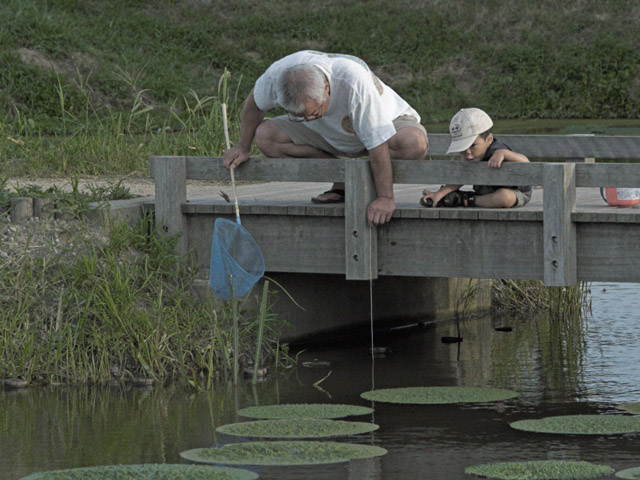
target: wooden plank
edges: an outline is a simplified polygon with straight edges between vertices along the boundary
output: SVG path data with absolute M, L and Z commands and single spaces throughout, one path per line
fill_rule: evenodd
M 164 157 L 152 161 L 152 169 L 155 180 L 155 197 L 156 205 L 155 209 L 156 221 L 159 227 L 159 231 L 164 232 L 170 236 L 179 236 L 176 249 L 179 254 L 187 254 L 188 234 L 186 217 L 182 212 L 182 206 L 186 201 L 186 157 Z
M 369 161 L 358 159 L 351 159 L 346 161 L 345 179 L 346 190 L 345 205 L 345 268 L 347 280 L 366 280 L 378 278 L 377 251 L 377 228 L 369 226 L 367 216 L 367 207 L 376 197 L 376 189 Z
M 344 160 L 339 159 L 285 158 L 273 158 L 253 157 L 235 169 L 235 177 L 236 181 L 250 180 L 265 181 L 323 182 L 343 181 L 344 175 Z M 186 156 L 187 162 L 186 178 L 198 180 L 230 180 L 230 173 L 223 166 L 221 157 Z M 177 157 L 152 156 L 150 160 L 151 164 L 151 177 L 155 179 L 156 173 L 155 165 L 164 159 Z
M 586 223 L 577 225 L 578 279 L 586 281 L 640 282 L 640 244 L 638 240 L 640 229 L 637 224 L 612 224 Z
M 506 278 L 543 279 L 543 244 L 542 240 L 543 228 L 541 222 L 504 222 L 469 220 L 446 220 L 400 219 L 379 230 L 378 248 L 379 254 L 379 275 L 439 277 Z
M 495 132 L 496 136 L 513 150 L 522 153 L 530 158 L 583 159 L 587 157 L 593 157 L 601 159 L 638 159 L 640 150 L 640 136 L 605 136 L 583 135 L 520 135 L 502 134 Z M 450 134 L 429 134 L 429 155 L 445 155 L 450 142 Z
M 544 283 L 548 286 L 566 286 L 573 285 L 577 282 L 576 233 L 576 226 L 571 220 L 572 213 L 575 209 L 575 164 L 546 163 L 544 173 L 544 197 L 543 201 L 544 209 Z
M 392 160 L 394 180 L 395 184 L 456 184 L 471 185 L 475 184 L 490 185 L 542 185 L 544 164 L 540 163 L 521 164 L 517 163 L 504 163 L 499 169 L 489 168 L 486 162 L 471 164 L 457 158 L 449 160 Z
M 576 186 L 581 187 L 640 187 L 640 165 L 633 163 L 595 163 L 591 164 L 576 164 Z M 638 154 L 640 159 L 640 150 Z

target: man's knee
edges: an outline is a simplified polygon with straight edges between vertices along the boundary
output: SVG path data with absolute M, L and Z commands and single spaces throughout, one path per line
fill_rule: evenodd
M 278 136 L 282 133 L 278 127 L 272 122 L 265 120 L 259 124 L 256 130 L 254 138 L 256 145 L 262 153 L 268 156 L 268 152 L 272 150 L 274 143 L 276 143 Z
M 428 150 L 428 142 L 427 138 L 421 130 L 417 128 L 404 128 L 398 131 L 390 143 L 390 149 L 394 158 L 410 160 L 420 160 L 425 158 Z

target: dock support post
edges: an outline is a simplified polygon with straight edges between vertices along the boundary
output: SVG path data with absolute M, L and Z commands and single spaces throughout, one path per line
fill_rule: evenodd
M 577 284 L 577 266 L 576 227 L 572 220 L 571 215 L 575 211 L 576 193 L 575 163 L 549 163 L 544 165 L 543 182 L 544 231 L 543 235 L 544 243 L 544 284 L 548 286 L 568 286 Z
M 368 160 L 360 159 L 351 159 L 346 161 L 345 170 L 345 189 L 346 193 L 345 204 L 345 253 L 346 280 L 366 280 L 378 278 L 377 229 L 368 225 L 367 214 L 367 208 L 370 202 L 376 198 L 376 192 L 374 180 Z
M 177 254 L 183 255 L 187 253 L 188 245 L 186 216 L 182 213 L 182 206 L 186 201 L 186 157 L 156 157 L 151 160 L 152 175 L 155 180 L 155 214 L 158 231 L 163 232 L 170 236 L 180 235 L 176 246 Z

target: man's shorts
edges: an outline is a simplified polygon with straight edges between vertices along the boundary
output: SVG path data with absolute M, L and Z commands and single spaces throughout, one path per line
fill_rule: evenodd
M 309 145 L 328 153 L 336 157 L 345 157 L 354 158 L 368 155 L 367 149 L 359 152 L 343 152 L 336 149 L 327 142 L 321 135 L 305 126 L 303 122 L 291 122 L 286 115 L 267 119 L 273 122 L 297 145 Z M 413 117 L 405 115 L 396 118 L 392 123 L 397 131 L 403 128 L 412 127 L 420 129 L 427 138 L 427 130 Z
M 516 204 L 512 207 L 521 207 L 525 205 L 530 201 L 531 197 L 531 190 L 528 192 L 524 192 L 516 188 L 503 187 L 495 186 L 478 185 L 474 185 L 473 188 L 477 196 L 481 196 L 486 195 L 492 193 L 501 188 L 506 188 L 510 190 L 515 194 L 516 198 Z

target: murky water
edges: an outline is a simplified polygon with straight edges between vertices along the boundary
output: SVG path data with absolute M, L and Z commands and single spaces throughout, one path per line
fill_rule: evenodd
M 462 344 L 443 344 L 440 337 L 456 335 L 455 324 L 443 323 L 376 335 L 375 345 L 387 347 L 390 353 L 371 362 L 368 337 L 359 344 L 326 346 L 301 353 L 299 367 L 254 387 L 246 385 L 234 390 L 225 386 L 208 393 L 175 387 L 158 389 L 54 388 L 0 393 L 0 479 L 16 479 L 33 472 L 104 464 L 181 463 L 179 451 L 235 440 L 215 433 L 216 426 L 241 420 L 234 412 L 239 408 L 259 404 L 311 402 L 328 402 L 370 405 L 358 395 L 372 388 L 427 385 L 475 385 L 516 389 L 519 398 L 497 404 L 434 406 L 405 406 L 376 403 L 374 415 L 357 418 L 379 424 L 380 430 L 348 440 L 385 447 L 389 453 L 379 459 L 327 466 L 258 469 L 262 479 L 463 479 L 466 466 L 495 461 L 556 459 L 592 461 L 619 469 L 640 466 L 640 435 L 604 436 L 568 436 L 526 433 L 509 428 L 509 423 L 520 419 L 576 413 L 623 414 L 614 408 L 619 403 L 640 401 L 640 331 L 636 316 L 640 308 L 640 284 L 592 284 L 592 316 L 572 324 L 543 318 L 475 319 L 462 322 Z M 327 368 L 305 368 L 302 362 L 316 359 L 332 362 Z M 495 331 L 496 326 L 514 326 L 510 332 Z M 316 388 L 312 385 L 329 374 Z

